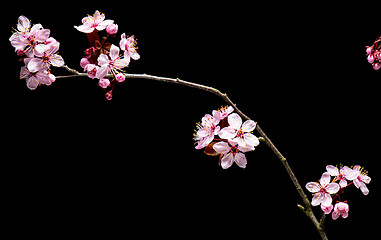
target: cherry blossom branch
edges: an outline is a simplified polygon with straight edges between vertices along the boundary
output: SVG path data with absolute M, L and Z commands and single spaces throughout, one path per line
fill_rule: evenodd
M 256 128 L 255 128 L 261 136 L 261 140 L 265 142 L 267 146 L 271 149 L 281 162 L 286 170 L 297 191 L 302 199 L 304 204 L 304 207 L 298 204 L 297 206 L 308 216 L 313 223 L 320 235 L 323 240 L 327 240 L 328 239 L 324 230 L 323 222 L 324 223 L 325 216 L 324 213 L 322 218 L 319 222 L 314 214 L 312 210 L 310 201 L 304 192 L 300 184 L 288 163 L 286 159 L 277 148 L 270 139 L 261 128 L 257 123 Z M 144 74 L 127 74 L 127 73 L 123 75 L 127 78 L 144 79 L 148 79 L 162 82 L 173 83 L 178 84 L 197 89 L 213 93 L 225 101 L 228 105 L 232 106 L 237 113 L 245 120 L 251 120 L 248 116 L 243 113 L 232 101 L 226 94 L 215 88 L 195 83 L 182 80 L 178 78 L 174 78 L 162 77 L 152 75 Z M 72 69 L 65 65 L 61 66 L 73 75 L 61 76 L 57 76 L 56 79 L 64 78 L 79 77 L 88 77 L 87 73 L 80 73 L 76 70 Z M 112 77 L 112 75 L 106 75 L 106 77 Z

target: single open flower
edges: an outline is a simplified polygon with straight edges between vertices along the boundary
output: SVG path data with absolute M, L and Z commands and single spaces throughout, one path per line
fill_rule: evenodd
M 92 33 L 95 29 L 99 31 L 104 30 L 108 25 L 113 24 L 114 21 L 112 20 L 103 20 L 105 19 L 105 15 L 100 13 L 97 9 L 93 16 L 88 16 L 83 18 L 82 21 L 82 25 L 78 26 L 73 26 L 79 31 L 85 33 Z
M 332 201 L 332 198 L 330 194 L 334 194 L 338 192 L 340 187 L 339 184 L 335 183 L 330 183 L 330 175 L 328 172 L 324 172 L 326 173 L 323 173 L 321 178 L 319 182 L 308 182 L 306 185 L 307 190 L 313 193 L 315 193 L 313 198 L 311 202 L 312 206 L 316 206 L 320 204 L 322 204 L 327 207 L 331 205 Z
M 348 217 L 349 205 L 347 203 L 343 202 L 339 202 L 335 204 L 334 209 L 332 213 L 332 217 L 334 221 L 335 220 L 339 218 L 339 216 L 343 216 L 341 217 L 346 218 Z

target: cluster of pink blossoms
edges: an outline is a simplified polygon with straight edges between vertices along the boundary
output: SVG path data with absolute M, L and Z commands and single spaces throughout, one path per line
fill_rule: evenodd
M 369 63 L 373 65 L 374 70 L 377 70 L 381 68 L 381 37 L 378 37 L 372 46 L 368 46 L 366 47 L 367 59 Z
M 217 110 L 213 110 L 212 115 L 207 114 L 202 118 L 201 123 L 197 123 L 197 129 L 195 130 L 194 139 L 196 142 L 196 149 L 201 149 L 205 148 L 204 153 L 213 156 L 220 156 L 219 163 L 223 169 L 227 169 L 235 162 L 240 167 L 245 169 L 247 162 L 244 152 L 253 151 L 259 143 L 258 138 L 251 133 L 256 128 L 256 124 L 253 120 L 248 120 L 243 123 L 241 117 L 235 113 L 231 113 L 235 110 L 230 105 Z
M 340 197 L 340 193 L 343 193 L 345 188 L 353 183 L 356 187 L 360 189 L 364 195 L 368 195 L 369 191 L 366 185 L 371 181 L 371 178 L 368 176 L 366 171 L 358 165 L 357 165 L 352 168 L 345 166 L 340 167 L 340 169 L 332 165 L 328 165 L 326 168 L 327 172 L 323 173 L 319 181 L 317 182 L 308 182 L 306 185 L 307 190 L 313 193 L 313 197 L 311 203 L 312 206 L 316 206 L 320 205 L 322 210 L 326 214 L 330 214 L 332 211 L 332 217 L 335 221 L 340 215 L 344 218 L 348 217 L 349 206 L 346 200 L 342 202 Z M 339 199 L 334 206 L 332 203 L 335 198 Z M 331 176 L 334 177 L 331 183 Z M 348 181 L 353 181 L 349 183 Z M 333 194 L 335 196 L 332 198 Z
M 20 74 L 20 79 L 26 79 L 27 87 L 32 90 L 36 89 L 41 84 L 50 85 L 55 81 L 55 77 L 50 70 L 50 66 L 60 67 L 65 64 L 62 57 L 55 53 L 59 50 L 60 43 L 50 36 L 50 29 L 44 29 L 41 24 L 36 24 L 32 26 L 30 20 L 24 16 L 20 16 L 18 19 L 17 29 L 9 39 L 9 40 L 17 53 L 26 66 L 21 67 Z
M 111 87 L 111 90 L 107 91 L 105 95 L 108 100 L 112 100 L 112 92 L 116 82 L 125 82 L 125 76 L 122 69 L 128 66 L 130 62 L 130 59 L 138 60 L 140 56 L 136 51 L 137 47 L 136 46 L 137 42 L 133 36 L 127 38 L 125 33 L 121 34 L 121 39 L 119 43 L 119 47 L 108 42 L 110 38 L 113 38 L 118 31 L 118 25 L 112 20 L 105 20 L 105 15 L 96 10 L 93 16 L 87 16 L 82 19 L 82 25 L 74 27 L 81 32 L 86 33 L 91 47 L 85 50 L 85 57 L 81 59 L 80 66 L 87 72 L 88 76 L 93 79 L 95 78 L 99 79 L 98 85 L 104 89 Z M 101 30 L 106 30 L 107 34 L 101 38 L 98 34 Z M 111 81 L 108 76 L 110 73 L 112 76 Z M 123 55 L 120 55 L 120 50 L 123 50 Z

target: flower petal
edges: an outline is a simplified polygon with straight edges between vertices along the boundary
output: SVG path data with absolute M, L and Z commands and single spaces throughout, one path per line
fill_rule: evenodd
M 84 24 L 84 25 L 77 26 L 73 26 L 79 31 L 85 33 L 89 33 L 93 32 L 95 28 L 93 27 L 91 27 L 91 25 Z
M 228 118 L 228 122 L 230 126 L 231 127 L 238 130 L 238 128 L 239 130 L 242 124 L 242 120 L 240 116 L 236 113 L 231 113 L 233 114 L 230 114 Z
M 319 183 L 315 182 L 308 182 L 306 185 L 306 189 L 311 192 L 314 193 L 319 191 L 321 187 Z
M 221 160 L 221 166 L 223 169 L 227 169 L 228 168 L 232 165 L 233 161 L 233 154 L 231 153 L 224 155 Z
M 50 59 L 51 64 L 56 67 L 60 67 L 64 65 L 64 61 L 62 57 L 60 55 L 56 54 L 55 54 L 51 56 Z
M 232 148 L 227 144 L 229 143 L 224 142 L 220 141 L 222 142 L 217 142 L 217 143 L 213 145 L 213 149 L 218 153 L 222 153 L 223 154 L 228 152 Z
M 323 186 L 323 187 L 327 185 L 330 181 L 331 178 L 329 173 L 328 172 L 324 172 L 326 173 L 323 173 L 321 178 L 320 181 L 321 186 Z
M 252 120 L 248 120 L 244 122 L 242 126 L 242 131 L 245 132 L 250 132 L 254 130 L 256 126 L 256 123 Z
M 246 160 L 245 154 L 241 153 L 237 153 L 236 155 L 235 153 L 234 160 L 238 166 L 242 168 L 246 168 L 247 162 L 247 158 Z
M 332 198 L 330 194 L 326 193 L 324 194 L 323 195 L 323 196 L 321 204 L 325 206 L 325 207 L 329 207 L 332 203 Z
M 339 175 L 339 171 L 338 168 L 332 165 L 328 165 L 327 167 L 326 165 L 326 169 L 328 173 L 332 176 L 337 176 Z
M 248 147 L 253 148 L 259 145 L 259 141 L 257 137 L 250 133 L 245 133 L 243 137 L 244 137 L 244 140 L 247 146 Z
M 330 183 L 324 188 L 326 189 L 328 193 L 333 194 L 337 193 L 338 192 L 340 188 L 339 184 L 335 183 Z
M 218 134 L 220 138 L 225 139 L 229 139 L 229 140 L 235 137 L 236 135 L 236 130 L 231 127 L 225 127 L 221 130 L 220 130 L 219 134 Z
M 323 196 L 321 192 L 317 192 L 319 193 L 316 193 L 312 199 L 311 204 L 312 206 L 316 206 L 320 204 L 322 200 Z
M 17 29 L 21 32 L 25 32 L 29 30 L 30 26 L 30 22 L 28 18 L 24 16 L 20 16 L 18 19 Z

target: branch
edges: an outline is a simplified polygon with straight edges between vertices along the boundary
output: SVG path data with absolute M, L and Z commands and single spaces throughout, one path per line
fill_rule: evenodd
M 308 216 L 315 226 L 323 240 L 328 240 L 328 239 L 324 230 L 323 224 L 325 216 L 323 215 L 322 219 L 319 223 L 312 210 L 310 202 L 303 190 L 291 168 L 288 163 L 286 159 L 276 147 L 269 138 L 260 127 L 257 123 L 256 129 L 263 139 L 260 139 L 265 142 L 267 146 L 271 149 L 281 162 L 286 170 L 297 191 L 302 199 L 305 207 L 298 204 L 298 207 Z M 228 105 L 232 106 L 237 113 L 245 120 L 251 120 L 248 116 L 243 113 L 232 101 L 227 95 L 228 94 L 222 92 L 215 88 L 195 83 L 182 80 L 178 78 L 174 78 L 162 77 L 145 74 L 125 74 L 126 78 L 148 79 L 163 82 L 173 83 L 182 85 L 193 88 L 199 89 L 205 91 L 210 92 L 218 96 L 225 101 Z M 86 76 L 87 78 L 87 73 L 79 73 L 78 71 L 71 69 L 65 65 L 63 67 L 74 75 L 62 76 L 57 76 L 56 79 L 62 78 L 81 77 Z M 112 75 L 106 75 L 106 77 L 112 77 Z

